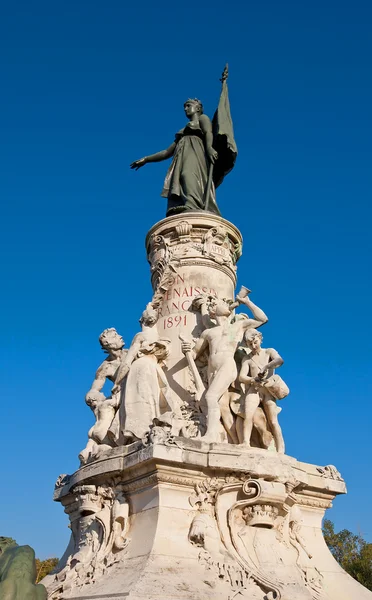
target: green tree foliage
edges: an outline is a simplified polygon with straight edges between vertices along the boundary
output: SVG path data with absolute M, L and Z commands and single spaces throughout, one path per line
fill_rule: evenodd
M 36 583 L 40 582 L 41 580 L 55 568 L 59 561 L 59 559 L 57 558 L 48 558 L 44 560 L 36 559 L 36 566 L 37 574 Z
M 367 588 L 372 591 L 372 543 L 367 543 L 361 535 L 356 535 L 345 529 L 337 533 L 335 532 L 333 522 L 329 520 L 325 520 L 323 526 L 323 532 L 325 540 L 333 556 L 347 573 Z

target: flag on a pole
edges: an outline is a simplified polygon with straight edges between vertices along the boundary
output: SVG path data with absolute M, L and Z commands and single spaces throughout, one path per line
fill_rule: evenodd
M 231 116 L 229 99 L 228 94 L 227 80 L 228 74 L 228 65 L 226 65 L 221 78 L 222 84 L 222 88 L 218 107 L 214 115 L 212 123 L 213 129 L 213 146 L 219 155 L 214 165 L 213 172 L 213 180 L 216 189 L 221 184 L 225 176 L 233 169 L 237 155 L 237 147 L 234 137 L 233 124 Z

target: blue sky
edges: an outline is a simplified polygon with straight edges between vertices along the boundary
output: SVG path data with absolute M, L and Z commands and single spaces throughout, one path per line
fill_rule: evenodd
M 151 298 L 149 271 L 144 250 L 144 238 L 148 229 L 165 215 L 165 200 L 160 197 L 166 163 L 154 164 L 132 173 L 127 165 L 135 159 L 168 146 L 185 121 L 182 106 L 186 97 L 199 97 L 211 117 L 218 101 L 220 75 L 226 60 L 230 64 L 229 92 L 239 154 L 236 166 L 217 193 L 221 214 L 241 229 L 245 244 L 239 264 L 239 283 L 253 289 L 252 297 L 271 318 L 263 331 L 266 345 L 275 347 L 286 360 L 281 373 L 292 389 L 280 416 L 289 455 L 318 465 L 335 464 L 346 479 L 349 494 L 336 500 L 329 514 L 337 527 L 359 531 L 372 542 L 372 525 L 368 498 L 372 493 L 370 474 L 371 402 L 371 207 L 372 5 L 364 0 L 302 2 L 285 0 L 184 3 L 143 1 L 139 3 L 67 1 L 62 3 L 37 1 L 5 3 L 0 24 L 1 74 L 0 116 L 1 282 L 2 447 L 0 533 L 32 545 L 40 557 L 63 554 L 69 534 L 63 508 L 51 500 L 56 476 L 75 471 L 93 417 L 83 400 L 102 356 L 97 337 L 104 328 L 116 326 L 129 345 L 143 307 Z

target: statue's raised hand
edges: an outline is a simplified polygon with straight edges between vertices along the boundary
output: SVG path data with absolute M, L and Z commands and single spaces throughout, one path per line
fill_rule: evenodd
M 192 302 L 192 308 L 195 310 L 200 310 L 202 306 L 202 305 L 207 303 L 207 298 L 205 294 L 200 294 L 195 297 Z
M 146 161 L 146 157 L 144 157 L 130 164 L 130 168 L 133 169 L 137 170 L 146 164 L 147 160 Z
M 187 354 L 188 352 L 192 352 L 192 343 L 188 341 L 184 340 L 182 340 L 181 345 L 181 352 L 182 350 L 183 354 Z

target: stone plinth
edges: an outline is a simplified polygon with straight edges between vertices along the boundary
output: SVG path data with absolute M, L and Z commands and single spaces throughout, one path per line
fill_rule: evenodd
M 243 449 L 224 444 L 206 444 L 200 441 L 171 438 L 142 447 L 138 444 L 109 451 L 104 457 L 81 468 L 68 479 L 61 479 L 55 491 L 55 500 L 62 503 L 72 522 L 72 542 L 59 568 L 59 581 L 53 575 L 44 580 L 51 600 L 66 598 L 74 599 L 189 600 L 277 599 L 288 600 L 370 600 L 372 595 L 344 572 L 329 553 L 322 536 L 320 520 L 336 495 L 345 493 L 345 485 L 335 468 L 324 468 L 300 462 L 293 458 L 259 449 Z M 115 519 L 120 522 L 119 537 L 113 546 L 112 529 Z M 118 490 L 125 495 L 125 502 L 117 503 Z M 115 492 L 110 496 L 107 486 Z
M 112 328 L 105 330 L 98 339 L 106 355 L 85 398 L 97 421 L 88 433 L 88 444 L 80 454 L 81 466 L 72 476 L 62 475 L 57 480 L 54 499 L 62 504 L 71 522 L 71 541 L 55 572 L 43 580 L 51 600 L 79 599 L 190 600 L 372 600 L 372 594 L 345 573 L 329 553 L 321 532 L 322 517 L 336 495 L 346 493 L 345 483 L 335 467 L 306 464 L 284 454 L 284 442 L 277 415 L 281 408 L 275 403 L 288 395 L 288 385 L 273 371 L 284 363 L 277 350 L 261 348 L 259 329 L 269 318 L 250 298 L 247 287 L 235 297 L 236 265 L 242 250 L 242 237 L 234 225 L 219 217 L 205 213 L 190 213 L 162 220 L 149 231 L 146 243 L 154 295 L 141 317 L 141 328 L 126 351 L 122 337 Z M 112 382 L 111 393 L 106 396 L 103 391 L 106 380 Z M 233 314 L 238 303 L 245 305 L 244 313 Z

